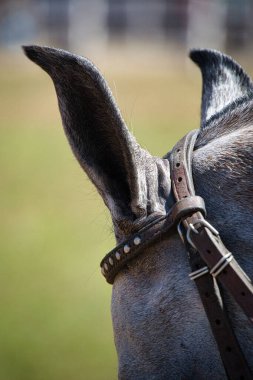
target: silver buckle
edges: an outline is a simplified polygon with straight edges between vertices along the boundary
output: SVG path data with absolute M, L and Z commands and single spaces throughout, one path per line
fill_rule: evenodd
M 192 247 L 197 250 L 197 249 L 192 240 L 191 239 L 190 234 L 192 231 L 197 234 L 199 233 L 197 229 L 195 227 L 196 224 L 199 224 L 207 228 L 216 236 L 218 236 L 219 232 L 208 222 L 204 219 L 198 219 L 193 223 L 189 224 L 186 235 L 187 240 Z M 210 268 L 210 273 L 213 277 L 217 277 L 233 259 L 233 256 L 231 252 L 229 252 L 223 256 L 214 266 L 211 270 Z M 191 279 L 195 279 L 201 276 L 209 271 L 208 267 L 204 267 L 199 270 L 194 272 L 189 275 Z
M 199 224 L 207 228 L 216 236 L 220 235 L 219 234 L 219 232 L 208 222 L 204 219 L 197 219 L 194 223 L 190 223 L 187 230 L 186 236 L 187 240 L 192 247 L 196 250 L 197 250 L 196 246 L 194 244 L 191 239 L 190 235 L 191 231 L 192 231 L 197 234 L 199 233 L 197 229 L 195 227 L 196 224 Z

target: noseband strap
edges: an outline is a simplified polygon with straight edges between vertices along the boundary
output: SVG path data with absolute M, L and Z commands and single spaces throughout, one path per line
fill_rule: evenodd
M 101 270 L 107 281 L 112 284 L 117 274 L 127 263 L 163 237 L 176 231 L 176 226 L 188 253 L 189 262 L 193 272 L 189 275 L 190 279 L 195 281 L 215 339 L 217 344 L 226 373 L 229 379 L 253 379 L 252 375 L 231 327 L 225 309 L 219 289 L 219 283 L 223 285 L 231 294 L 247 316 L 253 323 L 253 288 L 252 284 L 232 255 L 223 244 L 218 232 L 214 227 L 207 222 L 205 204 L 203 199 L 195 194 L 194 185 L 192 177 L 192 157 L 196 140 L 198 135 L 198 131 L 192 131 L 176 144 L 169 156 L 170 164 L 172 189 L 175 202 L 167 214 L 157 218 L 142 228 L 128 239 L 119 245 L 106 255 L 101 263 Z

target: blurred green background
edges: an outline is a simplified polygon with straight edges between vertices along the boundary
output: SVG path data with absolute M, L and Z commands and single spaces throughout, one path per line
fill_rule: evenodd
M 72 45 L 70 39 L 57 42 L 57 35 L 46 38 L 44 34 L 25 35 L 20 32 L 0 41 L 0 171 L 1 175 L 0 194 L 1 223 L 0 230 L 0 380 L 79 380 L 84 379 L 105 380 L 117 378 L 117 360 L 114 346 L 110 314 L 111 288 L 100 275 L 99 263 L 105 253 L 115 245 L 110 216 L 103 203 L 73 157 L 62 129 L 55 93 L 50 78 L 23 55 L 19 44 L 28 42 L 44 43 L 64 47 L 88 57 L 95 62 L 109 83 L 127 124 L 142 145 L 155 155 L 163 156 L 184 133 L 199 126 L 199 115 L 201 88 L 200 74 L 193 64 L 186 60 L 188 45 L 182 37 L 165 42 L 140 37 L 101 43 L 102 37 L 92 37 L 87 44 Z M 250 70 L 251 59 L 244 51 L 234 50 L 235 56 Z M 13 8 L 9 9 L 9 16 L 20 8 L 21 2 L 12 1 Z M 3 25 L 6 16 L 0 9 L 0 31 L 7 29 Z M 25 1 L 26 9 L 33 1 Z M 11 21 L 7 30 L 13 32 Z M 214 42 L 207 47 L 217 47 Z M 72 31 L 72 42 L 76 38 Z M 94 40 L 96 48 L 90 46 Z M 152 30 L 148 36 L 156 34 Z
M 110 218 L 105 206 L 73 157 L 63 133 L 54 88 L 48 76 L 24 57 L 21 52 L 15 61 L 4 60 L 0 73 L 1 113 L 0 144 L 1 188 L 1 221 L 0 290 L 1 298 L 0 329 L 0 380 L 24 379 L 28 380 L 81 379 L 116 379 L 117 369 L 110 316 L 110 300 L 111 288 L 102 278 L 99 268 L 100 259 L 114 244 Z M 191 78 L 174 64 L 173 69 L 164 56 L 164 62 L 151 61 L 143 68 L 143 61 L 135 62 L 135 66 L 126 68 L 111 64 L 99 65 L 110 84 L 130 128 L 142 145 L 156 155 L 163 155 L 184 132 L 198 126 L 198 112 L 200 89 L 199 80 Z

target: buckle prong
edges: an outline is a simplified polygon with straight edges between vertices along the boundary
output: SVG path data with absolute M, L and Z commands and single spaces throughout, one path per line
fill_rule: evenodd
M 177 230 L 181 240 L 183 243 L 184 245 L 185 243 L 185 241 L 182 229 L 181 222 L 181 220 L 177 225 Z
M 199 233 L 198 229 L 194 228 L 196 227 L 194 226 L 198 224 L 207 228 L 214 234 L 212 235 L 218 236 L 219 234 L 219 232 L 208 222 L 204 219 L 198 219 L 191 223 L 189 224 L 186 235 L 187 240 L 193 248 L 197 250 L 197 249 L 192 240 L 190 236 L 191 231 L 192 231 L 196 234 L 200 234 Z

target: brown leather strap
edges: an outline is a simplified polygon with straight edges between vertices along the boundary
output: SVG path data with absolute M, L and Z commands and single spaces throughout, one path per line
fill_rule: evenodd
M 148 248 L 152 244 L 153 244 L 159 239 L 169 233 L 173 232 L 173 228 L 177 225 L 181 218 L 196 212 L 201 211 L 204 215 L 206 212 L 204 202 L 202 198 L 198 196 L 191 196 L 173 205 L 173 207 L 169 210 L 168 214 L 158 217 L 150 223 L 126 240 L 117 246 L 104 257 L 100 264 L 102 273 L 106 279 L 108 283 L 112 284 L 116 275 L 126 264 L 130 260 L 140 254 L 143 250 Z
M 213 268 L 220 259 L 228 254 L 219 237 L 214 237 L 212 233 L 201 224 L 204 219 L 203 215 L 199 211 L 186 218 L 182 219 L 184 227 L 188 230 L 193 222 L 193 227 L 197 227 L 194 223 L 199 220 L 198 224 L 202 227 L 201 231 L 196 229 L 197 233 L 192 230 L 191 242 L 197 249 L 201 256 L 196 251 L 186 240 L 185 244 L 189 253 L 189 260 L 193 273 L 200 273 L 202 268 L 203 275 L 196 278 L 195 281 L 216 342 L 218 347 L 225 370 L 229 379 L 252 379 L 253 377 L 229 322 L 216 279 L 211 276 L 208 272 L 207 264 L 209 268 Z M 197 133 L 192 132 L 179 142 L 172 151 L 171 157 L 172 185 L 176 202 L 191 196 L 195 193 L 192 178 L 191 164 L 192 160 L 191 156 L 197 135 Z M 248 278 L 242 278 L 240 268 L 238 264 L 233 273 L 237 283 L 244 295 L 236 296 L 237 303 L 242 297 L 246 297 L 245 283 L 249 284 Z M 228 273 L 232 272 L 228 263 L 223 275 L 231 277 L 226 283 L 233 284 L 234 278 Z M 216 238 L 219 242 L 214 251 L 212 244 Z M 212 262 L 208 257 L 212 255 Z M 221 272 L 218 277 L 221 278 L 222 274 Z M 216 256 L 214 259 L 214 252 L 216 252 Z M 207 255 L 208 260 L 204 260 Z M 233 264 L 237 263 L 233 259 Z M 199 236 L 200 231 L 203 235 Z M 234 293 L 237 290 L 233 289 Z
M 252 322 L 253 322 L 253 287 L 251 282 L 242 270 L 236 261 L 231 255 L 229 256 L 229 252 L 222 242 L 219 235 L 214 235 L 210 229 L 206 226 L 204 217 L 199 211 L 185 218 L 182 218 L 183 224 L 187 231 L 191 227 L 190 239 L 211 271 L 217 267 L 219 262 L 227 263 L 226 270 L 216 274 L 219 280 L 231 294 Z M 197 135 L 196 131 L 192 131 L 174 147 L 170 158 L 171 162 L 171 176 L 172 186 L 176 202 L 184 198 L 193 196 L 195 194 L 190 165 L 192 161 L 189 156 L 193 149 Z M 230 262 L 225 259 L 229 257 Z
M 181 219 L 186 217 L 192 214 L 193 213 L 200 212 L 206 215 L 205 203 L 204 202 L 203 198 L 199 196 L 190 196 L 186 198 L 184 198 L 175 203 L 171 210 L 172 214 L 172 218 L 174 222 L 174 223 L 178 223 Z
M 210 324 L 211 329 L 217 345 L 228 379 L 233 380 L 243 379 L 252 380 L 253 377 L 232 328 L 225 309 L 218 285 L 211 275 L 205 275 L 197 278 L 195 281 L 201 300 Z M 188 247 L 189 256 L 189 260 L 192 271 L 195 271 L 205 266 L 204 262 L 198 254 L 190 247 Z

